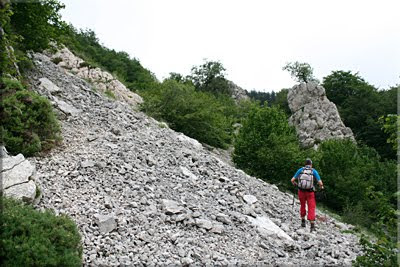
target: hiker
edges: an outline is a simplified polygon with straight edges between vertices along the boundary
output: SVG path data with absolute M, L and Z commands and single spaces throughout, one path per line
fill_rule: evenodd
M 320 188 L 324 189 L 322 180 L 321 180 L 317 170 L 312 168 L 312 163 L 311 159 L 307 159 L 305 163 L 305 167 L 300 168 L 291 180 L 292 184 L 298 187 L 298 195 L 300 202 L 301 206 L 300 210 L 301 222 L 301 226 L 304 227 L 306 226 L 305 218 L 306 214 L 311 226 L 310 230 L 311 232 L 315 230 L 315 212 L 316 204 L 314 190 L 315 192 L 314 183 L 314 178 L 317 180 Z M 307 215 L 306 208 L 307 203 L 308 214 Z

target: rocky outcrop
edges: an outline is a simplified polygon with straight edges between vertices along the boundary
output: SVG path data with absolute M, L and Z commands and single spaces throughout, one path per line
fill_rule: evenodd
M 125 87 L 119 80 L 115 78 L 109 73 L 100 69 L 100 68 L 91 66 L 86 62 L 82 59 L 74 55 L 68 48 L 64 47 L 58 51 L 54 54 L 49 54 L 52 60 L 56 62 L 59 66 L 65 69 L 79 77 L 88 81 L 93 84 L 95 90 L 97 90 L 103 93 L 107 91 L 112 92 L 118 100 L 122 100 L 127 103 L 131 105 L 136 106 L 143 102 L 142 98 L 138 95 L 132 92 Z
M 248 100 L 249 98 L 245 90 L 237 85 L 231 81 L 228 80 L 228 85 L 232 95 L 232 98 L 237 102 L 244 100 Z
M 38 190 L 34 181 L 35 170 L 35 166 L 30 163 L 21 153 L 16 156 L 9 156 L 7 152 L 4 147 L 0 147 L 1 153 L 0 157 L 1 163 L 1 189 L 6 197 L 10 197 L 24 201 L 30 203 L 34 202 L 34 201 L 37 196 L 37 190 Z
M 292 112 L 292 115 L 289 119 L 289 123 L 295 126 L 300 143 L 304 148 L 312 147 L 316 148 L 322 141 L 330 139 L 341 139 L 348 138 L 355 141 L 353 134 L 350 128 L 345 126 L 341 119 L 335 104 L 330 101 L 326 96 L 325 89 L 320 85 L 313 82 L 297 84 L 289 91 L 287 96 L 289 107 Z
M 174 131 L 142 113 L 134 111 L 127 103 L 110 99 L 90 90 L 87 83 L 78 77 L 63 72 L 44 55 L 36 54 L 33 61 L 38 68 L 29 75 L 34 90 L 41 92 L 40 79 L 47 78 L 61 89 L 56 97 L 80 110 L 80 114 L 65 116 L 62 121 L 62 130 L 64 145 L 53 150 L 47 156 L 34 158 L 42 185 L 43 197 L 36 207 L 53 209 L 57 214 L 68 214 L 77 224 L 82 237 L 84 265 L 91 266 L 183 266 L 267 265 L 350 265 L 352 260 L 360 253 L 357 236 L 340 232 L 351 227 L 340 224 L 333 218 L 318 212 L 327 222 L 317 224 L 317 231 L 312 233 L 307 229 L 299 229 L 297 199 L 294 209 L 288 205 L 292 202 L 292 195 L 279 191 L 277 187 L 250 176 L 220 160 L 195 140 Z

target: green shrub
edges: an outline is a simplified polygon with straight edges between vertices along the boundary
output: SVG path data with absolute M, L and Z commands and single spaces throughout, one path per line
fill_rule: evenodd
M 375 150 L 366 146 L 358 146 L 349 140 L 329 140 L 322 143 L 317 152 L 317 157 L 315 161 L 315 166 L 320 173 L 326 188 L 328 197 L 325 204 L 336 211 L 343 212 L 347 206 L 353 209 L 358 206 L 357 211 L 364 210 L 364 216 L 369 218 L 376 222 L 380 220 L 382 210 L 385 205 L 395 205 L 395 194 L 397 187 L 396 182 L 397 176 L 396 163 L 393 161 L 381 161 L 380 157 Z M 369 220 L 365 218 L 357 222 L 368 227 Z M 354 222 L 355 218 L 350 211 L 348 218 Z
M 383 266 L 387 267 L 398 266 L 398 248 L 396 248 L 396 243 L 387 238 L 385 235 L 381 235 L 376 242 L 371 242 L 367 237 L 363 235 L 360 240 L 360 243 L 363 248 L 364 254 L 357 257 L 355 262 L 354 262 L 353 266 L 360 267 L 368 267 Z
M 8 151 L 12 154 L 22 153 L 26 156 L 31 156 L 40 151 L 49 149 L 55 145 L 61 138 L 59 135 L 60 131 L 60 127 L 53 112 L 51 104 L 46 98 L 42 97 L 35 93 L 24 89 L 19 82 L 8 79 L 1 79 L 0 84 L 2 101 L 0 104 L 0 116 L 2 123 L 2 131 L 3 141 Z
M 244 122 L 234 143 L 235 148 L 233 158 L 236 165 L 250 174 L 285 187 L 295 172 L 297 167 L 300 167 L 303 162 L 303 157 L 293 128 L 288 125 L 287 118 L 284 112 L 275 107 L 253 108 L 248 117 Z
M 2 260 L 2 266 L 82 266 L 82 248 L 80 242 L 80 236 L 77 228 L 73 221 L 64 215 L 60 216 L 55 216 L 53 212 L 48 211 L 42 212 L 36 211 L 33 207 L 11 199 L 3 198 L 3 209 L 0 215 L 1 220 L 0 243 L 0 257 Z
M 172 129 L 183 133 L 200 141 L 216 147 L 226 147 L 231 141 L 233 128 L 232 127 L 232 119 L 227 110 L 226 98 L 220 99 L 211 93 L 196 91 L 194 87 L 187 84 L 183 84 L 171 79 L 165 81 L 158 87 L 148 90 L 141 91 L 145 101 L 141 108 L 150 115 L 157 119 L 166 121 Z

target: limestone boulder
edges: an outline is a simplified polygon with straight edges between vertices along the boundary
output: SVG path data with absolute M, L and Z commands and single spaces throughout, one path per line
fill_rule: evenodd
M 37 187 L 34 181 L 34 177 L 36 173 L 36 168 L 31 162 L 24 158 L 23 154 L 19 154 L 16 156 L 9 156 L 7 152 L 4 147 L 1 147 L 1 155 L 0 160 L 2 161 L 1 176 L 1 189 L 5 196 L 25 201 L 30 203 L 34 201 L 36 197 Z
M 348 138 L 355 142 L 354 136 L 350 128 L 345 126 L 341 119 L 335 104 L 326 97 L 325 89 L 313 81 L 308 83 L 302 83 L 293 87 L 288 93 L 287 97 L 289 106 L 292 112 L 292 115 L 289 119 L 289 123 L 295 126 L 298 137 L 301 145 L 306 148 L 313 147 L 315 148 L 322 142 L 329 139 L 341 139 Z

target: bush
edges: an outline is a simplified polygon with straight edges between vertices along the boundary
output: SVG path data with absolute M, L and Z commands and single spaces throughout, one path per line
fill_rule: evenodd
M 73 221 L 66 216 L 55 216 L 51 211 L 40 212 L 33 209 L 33 207 L 14 200 L 2 198 L 3 206 L 1 215 L 0 250 L 0 256 L 3 266 L 82 266 L 82 248 L 80 242 L 80 236 L 77 228 Z
M 303 162 L 303 157 L 298 144 L 294 129 L 288 125 L 287 118 L 284 112 L 276 107 L 256 107 L 252 111 L 244 122 L 235 141 L 233 160 L 238 167 L 244 170 L 248 173 L 263 179 L 269 182 L 277 183 L 279 185 L 287 186 L 295 171 L 294 166 L 301 166 Z
M 228 113 L 229 102 L 233 105 L 233 99 L 229 100 L 225 98 L 220 99 L 211 93 L 196 91 L 193 86 L 187 84 L 183 84 L 169 78 L 156 88 L 143 91 L 142 95 L 145 101 L 141 108 L 150 115 L 160 120 L 165 120 L 170 126 L 173 129 L 212 146 L 225 148 L 231 141 L 233 128 L 232 127 L 232 118 Z
M 385 266 L 389 267 L 394 266 L 398 266 L 398 250 L 396 247 L 396 242 L 392 241 L 383 235 L 382 234 L 376 242 L 371 242 L 363 235 L 360 240 L 360 243 L 363 248 L 364 254 L 357 257 L 355 262 L 353 266 L 360 267 L 366 267 Z
M 53 112 L 51 104 L 46 98 L 42 97 L 35 93 L 24 89 L 18 81 L 7 79 L 0 79 L 0 85 L 2 101 L 0 104 L 0 116 L 2 123 L 2 133 L 3 141 L 8 151 L 12 154 L 22 153 L 26 156 L 31 156 L 40 151 L 49 149 L 55 145 L 61 138 L 59 135 L 60 127 Z
M 358 205 L 363 205 L 357 208 L 365 211 L 364 215 L 376 222 L 379 218 L 380 208 L 383 208 L 383 203 L 380 203 L 377 209 L 377 199 L 381 199 L 385 203 L 391 203 L 395 206 L 395 193 L 397 188 L 396 181 L 396 163 L 393 161 L 381 161 L 380 157 L 375 150 L 366 146 L 358 146 L 349 140 L 329 140 L 322 143 L 319 148 L 317 154 L 317 158 L 315 166 L 320 173 L 327 190 L 327 199 L 326 204 L 335 210 L 342 212 L 346 206 L 354 207 Z M 365 226 L 368 220 L 364 219 L 357 223 L 359 223 Z M 372 194 L 379 194 L 383 196 L 377 198 Z M 349 219 L 355 220 L 350 214 Z M 375 199 L 373 203 L 371 201 Z

